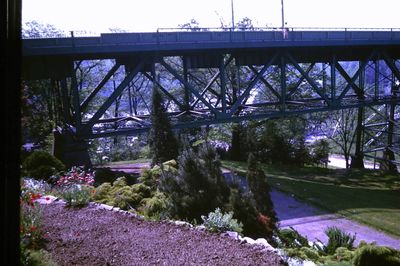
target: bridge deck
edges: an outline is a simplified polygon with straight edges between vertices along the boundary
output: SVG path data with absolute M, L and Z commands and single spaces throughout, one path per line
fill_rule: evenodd
M 282 48 L 288 47 L 293 48 L 303 48 L 312 47 L 331 48 L 381 46 L 393 46 L 393 50 L 398 52 L 400 43 L 400 31 L 395 30 L 385 31 L 289 31 L 284 33 L 280 30 L 271 30 L 267 31 L 205 31 L 134 33 L 108 33 L 102 34 L 98 37 L 53 38 L 33 39 L 23 39 L 23 57 L 40 56 L 71 56 L 75 58 L 114 58 L 115 55 L 128 53 L 132 54 L 139 53 L 160 53 L 164 55 L 180 55 L 190 52 L 207 52 L 211 51 L 232 52 L 245 49 L 255 50 L 259 49 Z

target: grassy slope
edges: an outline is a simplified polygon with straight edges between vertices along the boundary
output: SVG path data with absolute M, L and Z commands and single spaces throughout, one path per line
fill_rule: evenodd
M 326 169 L 314 167 L 299 168 L 281 167 L 275 167 L 268 165 L 263 165 L 264 170 L 269 178 L 271 184 L 276 188 L 295 195 L 302 200 L 312 203 L 321 207 L 391 234 L 400 238 L 400 175 L 395 176 L 391 175 L 383 175 L 380 171 L 366 170 L 347 171 L 342 169 Z M 224 161 L 223 166 L 243 174 L 245 173 L 247 167 L 246 163 L 238 162 Z

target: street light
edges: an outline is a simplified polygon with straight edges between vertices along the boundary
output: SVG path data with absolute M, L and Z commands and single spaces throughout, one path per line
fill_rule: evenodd
M 285 26 L 284 17 L 284 0 L 281 0 L 281 12 L 282 26 L 282 31 L 283 31 Z
M 234 19 L 234 7 L 233 0 L 231 0 L 231 21 L 233 30 L 235 28 Z

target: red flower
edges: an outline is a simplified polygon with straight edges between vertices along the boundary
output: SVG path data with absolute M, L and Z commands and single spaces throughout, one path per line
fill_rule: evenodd
M 37 229 L 33 224 L 30 228 L 30 232 L 31 230 L 32 232 L 36 230 Z
M 45 200 L 48 201 L 51 199 L 48 197 L 46 197 Z

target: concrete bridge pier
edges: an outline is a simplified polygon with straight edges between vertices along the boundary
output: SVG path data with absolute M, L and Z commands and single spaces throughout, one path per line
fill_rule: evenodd
M 53 155 L 59 159 L 65 164 L 67 168 L 74 166 L 83 166 L 88 168 L 92 167 L 92 165 L 89 154 L 88 149 L 88 145 L 87 141 L 77 138 L 78 137 L 71 132 L 65 131 L 60 132 L 58 131 L 54 131 L 54 136 Z

